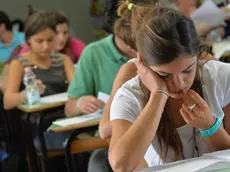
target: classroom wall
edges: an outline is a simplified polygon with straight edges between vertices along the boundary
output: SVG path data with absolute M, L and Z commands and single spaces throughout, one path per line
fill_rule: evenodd
M 7 12 L 9 16 L 13 19 L 18 18 L 24 19 L 26 17 L 27 13 L 27 4 L 31 4 L 39 9 L 48 10 L 60 10 L 62 11 L 69 17 L 74 34 L 85 42 L 88 43 L 97 39 L 96 36 L 93 31 L 94 27 L 93 25 L 94 21 L 92 17 L 91 17 L 89 13 L 90 1 L 92 0 L 0 0 L 0 10 L 3 10 Z
M 62 11 L 69 17 L 74 35 L 82 40 L 86 43 L 88 43 L 98 39 L 94 33 L 94 26 L 95 20 L 90 16 L 89 12 L 90 2 L 93 0 L 0 0 L 0 10 L 3 10 L 7 12 L 9 16 L 13 19 L 18 18 L 24 19 L 26 17 L 27 13 L 27 4 L 31 4 L 39 9 L 50 10 L 60 10 Z M 160 0 L 164 3 L 167 3 L 168 0 Z M 212 1 L 219 2 L 224 0 L 214 0 Z

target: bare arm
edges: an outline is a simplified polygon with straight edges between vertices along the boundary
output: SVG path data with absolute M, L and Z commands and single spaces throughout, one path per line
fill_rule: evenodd
M 221 150 L 230 149 L 230 125 L 229 127 L 230 121 L 230 104 L 223 109 L 225 114 L 225 116 L 223 122 L 224 125 L 213 135 L 204 139 L 207 144 L 208 144 L 210 151 L 216 151 Z
M 110 97 L 104 108 L 104 111 L 102 117 L 100 121 L 99 130 L 100 137 L 103 139 L 107 139 L 111 137 L 112 131 L 111 125 L 110 122 L 110 109 L 113 98 L 114 97 L 117 90 L 127 81 L 134 77 L 137 73 L 137 69 L 134 63 L 125 63 L 120 69 L 115 79 Z
M 65 113 L 67 117 L 70 117 L 79 115 L 83 113 L 80 108 L 77 107 L 77 105 L 78 99 L 73 98 L 69 98 L 65 106 Z
M 24 101 L 22 95 L 21 97 L 21 93 L 19 91 L 22 79 L 23 73 L 24 73 L 22 64 L 17 60 L 13 60 L 10 64 L 8 72 L 7 81 L 7 87 L 5 88 L 4 97 L 4 108 L 7 109 L 11 109 L 20 104 Z
M 134 169 L 138 168 L 138 166 L 144 156 L 156 133 L 161 117 L 163 111 L 167 100 L 167 96 L 163 94 L 159 93 L 151 93 L 150 99 L 145 107 L 134 123 L 132 125 L 130 122 L 123 120 L 116 120 L 112 121 L 112 138 L 110 144 L 109 156 L 109 160 L 110 164 L 114 171 L 119 172 L 133 171 Z M 120 152 L 119 154 L 116 152 Z
M 64 70 L 65 70 L 66 77 L 68 81 L 68 83 L 72 83 L 71 82 L 73 78 L 74 72 L 74 65 L 69 57 L 65 55 L 63 55 Z

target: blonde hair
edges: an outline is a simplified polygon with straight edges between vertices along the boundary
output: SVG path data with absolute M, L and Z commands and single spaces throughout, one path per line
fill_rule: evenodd
M 120 4 L 117 11 L 117 14 L 120 18 L 117 19 L 114 24 L 113 31 L 114 29 L 114 34 L 120 38 L 122 40 L 129 46 L 134 49 L 136 49 L 135 36 L 136 27 L 136 23 L 139 23 L 140 19 L 156 4 L 157 0 L 142 0 L 141 3 L 136 0 L 136 4 L 135 2 L 130 0 L 125 0 L 127 1 L 120 1 Z M 131 6 L 129 5 L 132 4 Z

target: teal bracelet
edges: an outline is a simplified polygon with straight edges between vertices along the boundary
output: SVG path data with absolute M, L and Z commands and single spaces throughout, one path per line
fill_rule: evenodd
M 204 137 L 208 137 L 214 135 L 219 129 L 222 123 L 222 119 L 224 118 L 216 118 L 215 122 L 208 128 L 203 130 L 200 130 L 200 134 Z

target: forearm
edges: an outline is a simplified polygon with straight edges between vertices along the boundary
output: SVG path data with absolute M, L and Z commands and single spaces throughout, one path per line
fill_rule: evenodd
M 144 156 L 156 133 L 161 117 L 163 111 L 167 100 L 167 96 L 161 93 L 152 93 L 148 102 L 144 109 L 136 120 L 133 124 L 121 138 L 110 147 L 110 151 L 109 156 L 110 160 L 115 168 L 120 169 L 124 169 L 118 171 L 133 171 L 138 165 L 141 160 Z M 118 155 L 117 152 L 121 152 Z
M 82 112 L 80 108 L 78 106 L 77 108 L 77 103 L 79 99 L 69 99 L 65 106 L 65 115 L 68 117 L 76 116 L 82 114 Z
M 24 93 L 20 92 L 16 93 L 5 93 L 4 96 L 4 109 L 8 110 L 14 108 L 18 105 L 24 103 L 26 100 Z
M 219 130 L 213 135 L 209 137 L 204 138 L 204 140 L 207 144 L 209 148 L 209 149 L 211 152 L 214 151 L 229 149 L 230 149 L 230 137 L 229 135 L 223 127 L 222 125 Z
M 107 139 L 111 137 L 112 133 L 112 128 L 110 122 L 110 109 L 112 100 L 111 96 L 110 98 L 106 104 L 104 109 L 102 117 L 100 121 L 99 130 L 100 137 L 103 139 Z

